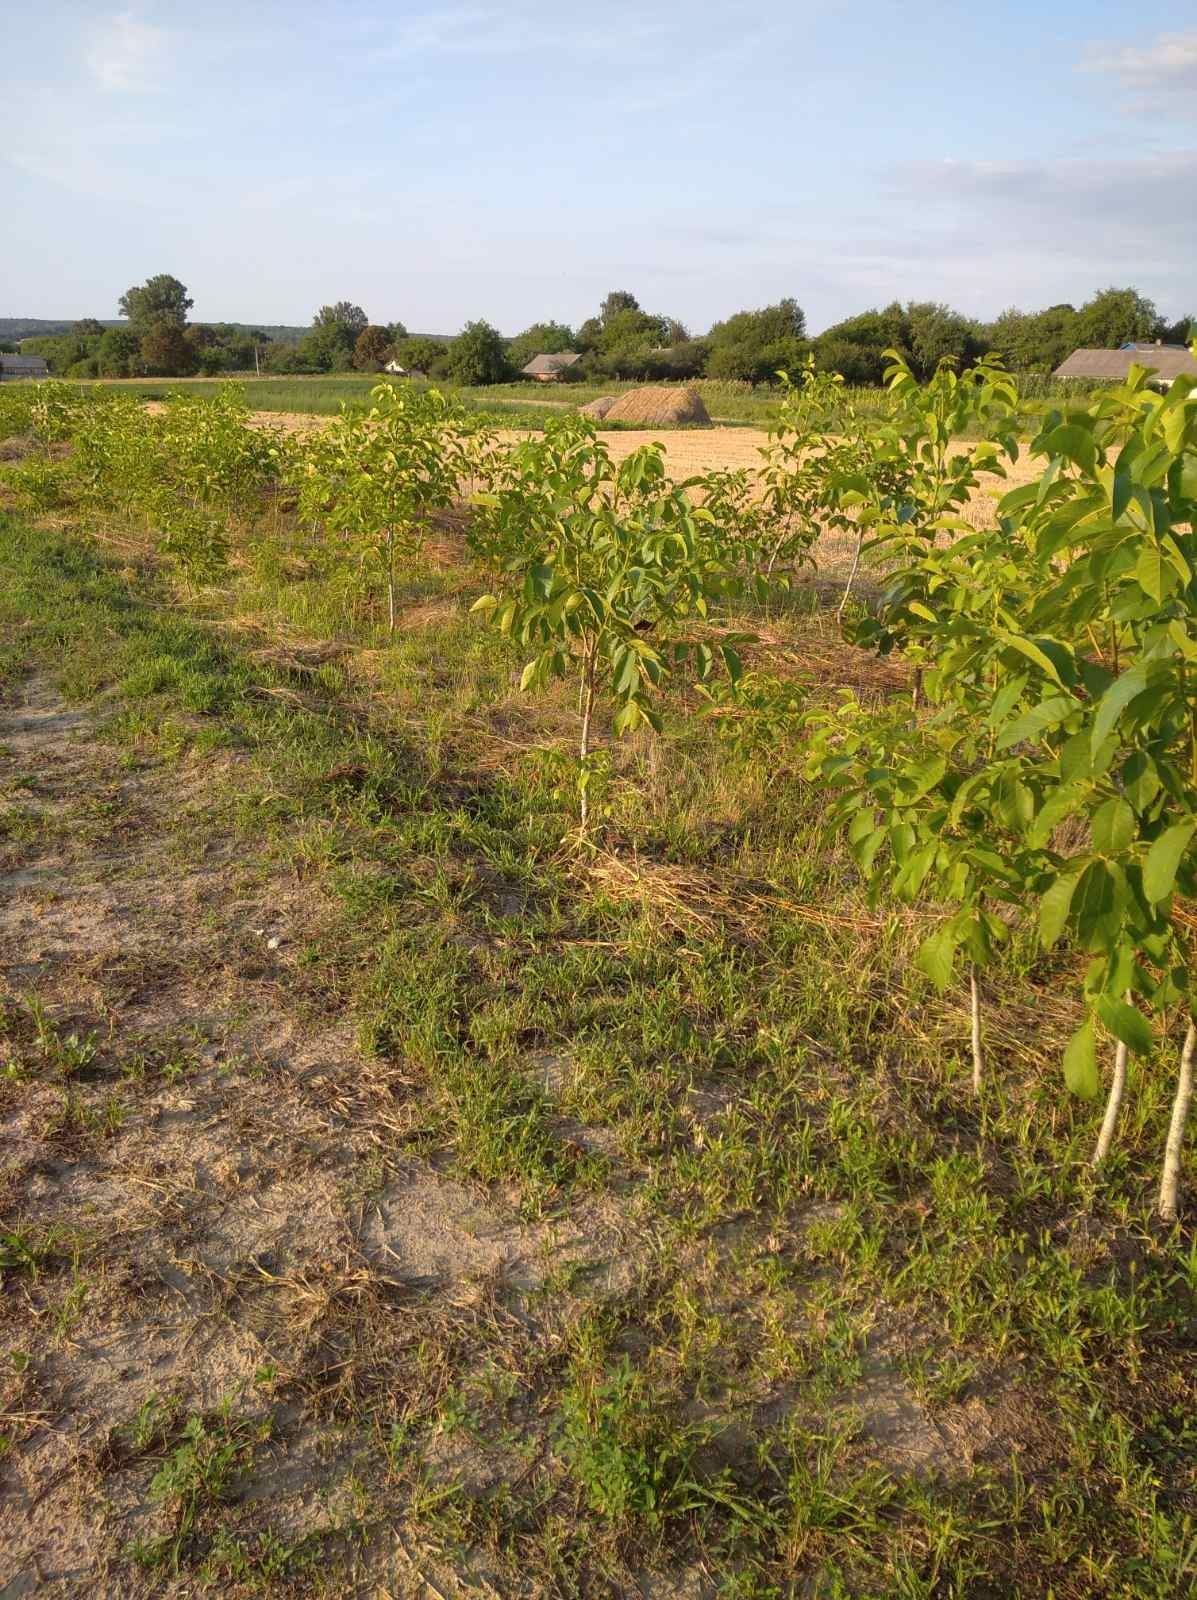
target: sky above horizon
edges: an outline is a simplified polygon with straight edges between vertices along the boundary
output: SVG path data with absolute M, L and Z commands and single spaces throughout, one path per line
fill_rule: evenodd
M 985 7 L 830 0 L 607 1 L 601 8 L 530 0 L 446 4 L 157 2 L 125 7 L 47 0 L 37 10 L 2 0 L 8 63 L 0 119 L 0 202 L 8 236 L 0 260 L 0 316 L 115 317 L 121 292 L 155 272 L 173 272 L 191 289 L 194 319 L 306 324 L 319 304 L 348 298 L 377 320 L 446 334 L 481 316 L 509 335 L 541 318 L 579 324 L 611 288 L 630 288 L 646 309 L 678 317 L 696 332 L 736 310 L 796 297 L 813 332 L 866 307 L 909 298 L 944 300 L 975 317 L 1084 299 L 1109 284 L 1134 284 L 1170 318 L 1197 311 L 1197 5 L 1188 0 Z

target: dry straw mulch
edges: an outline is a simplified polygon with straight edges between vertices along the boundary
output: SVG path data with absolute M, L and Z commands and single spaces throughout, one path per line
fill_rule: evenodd
M 617 399 L 605 412 L 606 420 L 651 425 L 685 424 L 710 426 L 711 420 L 699 392 L 690 387 L 647 386 L 630 391 Z

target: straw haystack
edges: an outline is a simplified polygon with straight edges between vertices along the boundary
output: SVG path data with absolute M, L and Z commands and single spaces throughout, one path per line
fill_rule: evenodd
M 586 416 L 598 419 L 604 418 L 615 403 L 615 396 L 600 396 L 580 408 L 580 414 Z
M 632 423 L 648 426 L 687 424 L 709 426 L 711 421 L 700 395 L 691 387 L 645 386 L 624 394 L 606 411 L 606 420 Z

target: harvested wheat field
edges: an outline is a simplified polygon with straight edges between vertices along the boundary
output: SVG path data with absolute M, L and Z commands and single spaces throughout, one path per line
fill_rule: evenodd
M 698 430 L 656 427 L 613 429 L 600 435 L 613 460 L 619 463 L 647 443 L 661 445 L 668 473 L 675 479 L 688 479 L 715 470 L 746 470 L 753 474 L 761 465 L 761 451 L 768 443 L 769 434 L 752 428 L 714 426 Z M 1042 468 L 1026 452 L 1004 477 L 984 475 L 981 485 L 971 496 L 963 514 L 978 527 L 991 518 L 994 502 L 1009 489 L 1034 480 Z M 255 412 L 251 419 L 255 426 L 265 428 L 278 427 L 299 437 L 308 436 L 327 425 L 323 418 L 297 413 Z M 850 536 L 839 534 L 827 537 L 817 550 L 822 568 L 834 575 L 845 573 L 851 564 L 854 542 Z M 500 430 L 498 436 L 502 444 L 533 436 L 518 430 Z

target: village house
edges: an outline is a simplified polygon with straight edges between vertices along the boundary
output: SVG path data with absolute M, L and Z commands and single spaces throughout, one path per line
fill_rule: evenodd
M 521 369 L 521 375 L 542 382 L 555 382 L 560 380 L 562 373 L 579 361 L 581 357 L 577 352 L 562 352 L 553 354 L 538 354 Z
M 0 381 L 24 381 L 45 379 L 50 375 L 47 361 L 41 357 L 16 354 L 0 353 Z
M 1187 347 L 1156 342 L 1137 342 L 1115 349 L 1086 348 L 1077 350 L 1055 369 L 1053 378 L 1124 382 L 1133 364 L 1152 371 L 1151 384 L 1168 389 L 1177 376 L 1187 375 L 1197 378 L 1197 359 Z

